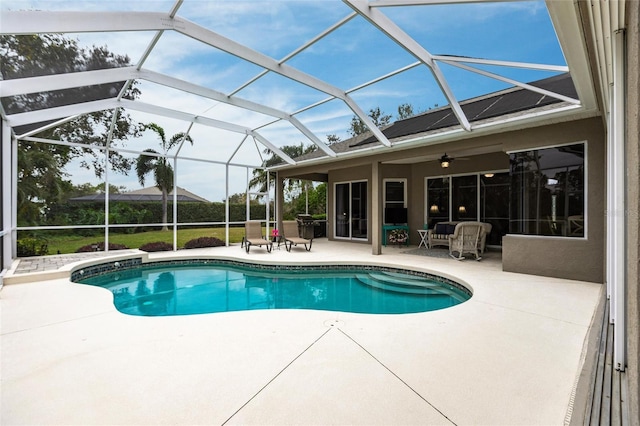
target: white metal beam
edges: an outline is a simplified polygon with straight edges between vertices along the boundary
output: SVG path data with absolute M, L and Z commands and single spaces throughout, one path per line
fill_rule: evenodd
M 331 149 L 299 121 L 286 112 L 250 101 L 235 97 L 230 97 L 220 92 L 159 73 L 148 70 L 138 70 L 136 66 L 44 76 L 0 81 L 0 92 L 5 96 L 11 96 L 55 90 L 60 90 L 93 85 L 138 79 L 146 80 L 158 84 L 214 100 L 240 108 L 271 116 L 288 121 L 329 156 L 335 157 L 335 152 Z
M 251 135 L 254 139 L 259 141 L 266 146 L 273 152 L 288 163 L 291 164 L 296 164 L 296 162 L 292 159 L 285 153 L 279 148 L 274 145 L 266 139 L 260 134 L 252 130 Z
M 508 78 L 486 71 L 477 68 L 471 67 L 461 63 L 452 62 L 445 60 L 443 62 L 455 67 L 456 67 L 488 77 L 496 79 L 525 89 L 531 91 L 555 98 L 564 101 L 577 105 L 581 104 L 579 100 L 528 84 L 520 82 L 516 80 Z
M 7 121 L 11 127 L 15 127 L 29 124 L 45 122 L 51 120 L 56 120 L 72 116 L 85 114 L 114 108 L 118 106 L 118 102 L 114 99 L 100 100 L 58 107 L 13 114 L 7 116 Z
M 109 12 L 105 11 L 95 12 L 53 11 L 17 11 L 3 10 L 0 16 L 0 34 L 19 35 L 58 33 L 130 31 L 170 30 L 181 24 L 172 19 L 165 13 L 151 12 Z
M 12 127 L 28 124 L 46 121 L 72 115 L 78 115 L 120 107 L 199 124 L 238 133 L 251 135 L 259 138 L 262 143 L 291 165 L 296 163 L 286 154 L 262 136 L 250 128 L 222 121 L 170 109 L 137 101 L 123 99 L 119 101 L 112 99 L 90 102 L 17 114 L 8 116 L 8 122 Z
M 371 8 L 366 0 L 342 0 L 373 25 L 408 52 L 421 61 L 430 68 L 437 82 L 448 101 L 460 125 L 467 131 L 471 130 L 471 126 L 466 116 L 460 106 L 439 67 L 433 59 L 432 55 L 418 43 L 401 29 L 391 20 L 377 9 Z
M 527 63 L 512 61 L 495 60 L 469 57 L 463 57 L 451 55 L 432 55 L 434 60 L 455 62 L 474 63 L 478 64 L 498 66 L 536 70 L 558 72 L 569 72 L 569 68 L 567 66 L 532 63 Z
M 146 12 L 74 12 L 8 11 L 0 16 L 0 34 L 20 34 L 74 32 L 142 31 L 154 30 L 161 31 L 171 29 L 271 71 L 344 101 L 384 145 L 391 146 L 390 142 L 385 137 L 347 94 L 338 88 L 288 65 L 280 63 L 274 59 L 185 19 L 178 17 L 172 18 L 166 14 Z
M 593 77 L 591 73 L 591 67 L 588 60 L 589 54 L 587 50 L 583 33 L 581 27 L 582 18 L 577 9 L 577 5 L 571 1 L 566 2 L 564 1 L 546 0 L 547 8 L 568 66 L 570 70 L 579 70 L 579 72 L 571 72 L 571 77 L 583 107 L 589 110 L 593 110 L 597 108 L 597 103 L 593 83 Z M 606 97 L 606 93 L 602 94 Z
M 296 49 L 278 61 L 280 64 L 284 63 L 298 54 L 311 46 L 349 21 L 355 17 L 358 13 L 352 12 L 352 13 L 336 23 L 312 39 Z M 246 82 L 230 93 L 230 96 L 238 92 L 268 73 L 268 70 L 265 70 L 260 73 Z
M 30 136 L 37 134 L 41 132 L 61 125 L 65 123 L 74 120 L 79 116 L 70 116 L 59 120 L 55 121 L 40 127 L 31 130 L 23 134 L 15 136 L 18 139 L 23 139 Z
M 392 146 L 389 141 L 355 102 L 342 90 L 338 88 L 288 65 L 280 63 L 274 59 L 200 26 L 183 19 L 183 26 L 176 27 L 176 31 L 233 55 L 304 85 L 325 93 L 344 101 L 349 107 L 365 124 L 380 142 L 387 146 Z
M 50 91 L 69 89 L 86 86 L 124 81 L 136 78 L 136 66 L 115 68 L 43 76 L 13 79 L 0 81 L 0 92 L 3 97 Z
M 372 7 L 386 7 L 409 6 L 439 5 L 459 4 L 474 3 L 486 3 L 509 2 L 524 1 L 522 0 L 373 0 L 368 4 Z

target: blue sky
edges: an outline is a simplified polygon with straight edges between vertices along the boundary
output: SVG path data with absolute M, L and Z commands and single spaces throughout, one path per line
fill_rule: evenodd
M 501 60 L 558 65 L 566 65 L 543 1 L 479 4 L 434 6 L 391 7 L 379 9 L 432 54 L 444 54 Z M 315 1 L 219 1 L 185 0 L 178 15 L 275 59 L 281 59 L 353 11 L 343 2 L 331 0 Z M 285 63 L 344 90 L 350 89 L 412 63 L 417 60 L 359 16 Z M 175 32 L 165 32 L 144 65 L 148 69 L 166 74 L 229 94 L 259 73 L 261 68 Z M 376 107 L 395 118 L 399 104 L 410 103 L 417 112 L 448 103 L 427 67 L 420 66 L 384 81 L 352 93 L 353 98 L 364 112 Z M 140 85 L 142 101 L 251 127 L 258 127 L 270 122 L 270 118 L 191 95 L 144 82 Z M 271 72 L 235 95 L 291 113 L 326 98 L 324 94 Z M 1 9 L 154 11 L 167 13 L 173 5 L 172 1 L 145 0 L 141 1 L 3 0 L 0 4 Z M 323 141 L 329 133 L 346 140 L 352 112 L 340 101 L 334 101 L 296 116 Z M 196 143 L 182 149 L 181 154 L 194 158 L 228 159 L 242 140 L 242 135 L 194 126 L 191 133 Z M 179 170 L 178 184 L 208 199 L 217 201 L 224 198 L 224 189 L 217 182 L 224 178 L 224 168 L 192 162 Z M 105 45 L 114 53 L 127 54 L 135 64 L 153 36 L 153 32 L 75 34 L 81 45 Z M 441 68 L 457 99 L 461 100 L 506 88 L 505 83 L 442 64 Z M 290 125 L 279 123 L 260 129 L 261 133 L 278 146 L 310 142 Z M 547 77 L 549 73 L 501 67 L 482 67 L 500 75 L 525 82 Z M 141 122 L 156 121 L 170 134 L 186 130 L 189 123 L 137 113 L 130 114 Z M 247 141 L 233 159 L 241 163 L 255 164 L 260 158 L 252 141 Z M 157 147 L 155 136 L 149 132 L 143 138 L 127 144 L 130 149 Z M 242 169 L 233 172 L 231 193 L 243 191 L 247 173 Z M 139 187 L 134 178 L 112 175 L 114 182 L 135 189 Z M 75 179 L 90 179 L 90 174 L 72 170 Z M 206 183 L 202 181 L 203 172 L 211 176 Z

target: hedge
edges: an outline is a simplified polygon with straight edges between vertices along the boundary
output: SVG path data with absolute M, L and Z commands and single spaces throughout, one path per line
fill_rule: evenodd
M 71 203 L 57 204 L 51 207 L 45 214 L 46 224 L 57 225 L 99 225 L 104 224 L 104 203 Z M 127 224 L 162 223 L 162 204 L 158 202 L 112 202 L 110 206 L 109 224 Z M 179 223 L 220 222 L 225 222 L 225 204 L 220 202 L 207 203 L 187 202 L 178 202 L 178 215 Z M 246 204 L 229 204 L 230 222 L 244 222 L 246 218 Z M 264 218 L 266 214 L 266 205 L 259 204 L 250 206 L 250 218 Z M 173 221 L 173 203 L 169 202 L 167 216 L 168 223 Z M 122 232 L 136 232 L 135 228 L 122 229 Z

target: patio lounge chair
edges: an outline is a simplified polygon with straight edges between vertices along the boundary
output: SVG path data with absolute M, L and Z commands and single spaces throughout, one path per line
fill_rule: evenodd
M 260 247 L 265 246 L 268 252 L 271 252 L 273 243 L 264 238 L 262 234 L 262 226 L 260 221 L 246 221 L 245 224 L 245 231 L 244 246 L 247 253 L 249 253 L 251 245 L 255 245 Z
M 450 256 L 457 260 L 462 260 L 464 253 L 470 253 L 474 254 L 477 261 L 481 259 L 479 252 L 480 250 L 479 246 L 483 236 L 485 233 L 485 228 L 483 222 L 462 222 L 457 224 L 453 234 L 449 236 L 449 248 Z M 457 257 L 452 254 L 455 252 L 459 253 Z
M 310 252 L 311 248 L 313 239 L 307 239 L 299 237 L 298 226 L 297 221 L 283 221 L 283 236 L 285 247 L 287 251 L 290 251 L 292 246 L 296 246 L 299 244 L 304 244 L 306 250 Z

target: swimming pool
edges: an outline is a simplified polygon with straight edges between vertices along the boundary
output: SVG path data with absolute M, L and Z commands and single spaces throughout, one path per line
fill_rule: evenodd
M 472 294 L 466 287 L 445 278 L 424 273 L 377 266 L 341 266 L 321 265 L 311 266 L 261 265 L 209 260 L 191 260 L 187 262 L 160 262 L 124 267 L 117 262 L 96 267 L 92 270 L 78 270 L 72 276 L 72 281 L 102 287 L 113 292 L 115 307 L 124 314 L 147 316 L 167 316 L 264 309 L 308 309 L 377 314 L 397 314 L 423 312 L 447 308 L 468 300 Z

